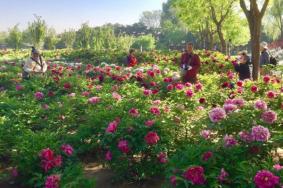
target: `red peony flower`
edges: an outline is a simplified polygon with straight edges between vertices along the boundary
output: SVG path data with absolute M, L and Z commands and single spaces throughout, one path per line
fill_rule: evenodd
M 157 143 L 160 139 L 157 133 L 152 131 L 150 133 L 149 131 L 145 137 L 145 140 L 148 145 L 153 145 L 157 144 Z
M 193 185 L 204 185 L 206 180 L 205 179 L 204 175 L 204 171 L 203 167 L 199 166 L 194 166 L 196 167 L 191 167 L 188 169 L 186 171 L 183 175 L 186 180 L 187 178 L 187 180 L 192 182 Z

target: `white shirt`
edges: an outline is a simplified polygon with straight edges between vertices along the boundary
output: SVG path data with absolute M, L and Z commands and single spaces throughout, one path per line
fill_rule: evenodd
M 25 72 L 32 73 L 32 72 L 39 73 L 43 73 L 47 71 L 47 65 L 44 61 L 42 62 L 43 68 L 40 68 L 42 67 L 30 58 L 28 58 L 24 64 L 23 68 Z

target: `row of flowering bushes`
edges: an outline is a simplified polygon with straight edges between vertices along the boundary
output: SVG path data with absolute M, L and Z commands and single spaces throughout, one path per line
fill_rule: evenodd
M 136 68 L 126 68 L 116 65 L 102 64 L 98 66 L 91 64 L 75 67 L 68 67 L 50 63 L 47 75 L 34 77 L 27 81 L 20 81 L 20 67 L 15 64 L 4 64 L 5 68 L 0 73 L 1 100 L 0 107 L 0 145 L 4 148 L 0 155 L 17 169 L 18 180 L 34 187 L 79 187 L 93 187 L 93 181 L 86 181 L 82 174 L 82 168 L 76 154 L 83 155 L 91 153 L 93 158 L 98 157 L 122 179 L 135 180 L 147 179 L 155 176 L 168 177 L 168 185 L 183 187 L 247 187 L 279 187 L 282 182 L 282 156 L 275 154 L 282 144 L 282 87 L 280 78 L 266 75 L 257 82 L 247 81 L 237 81 L 237 77 L 231 69 L 233 59 L 229 59 L 219 53 L 200 51 L 202 66 L 199 82 L 195 85 L 179 82 L 176 53 L 164 55 L 154 52 L 142 55 L 149 60 Z

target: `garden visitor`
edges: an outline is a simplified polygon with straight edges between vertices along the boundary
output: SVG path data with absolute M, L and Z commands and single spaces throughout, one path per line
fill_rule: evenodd
M 239 75 L 239 79 L 241 80 L 250 79 L 251 77 L 250 69 L 249 67 L 250 61 L 249 63 L 250 59 L 246 52 L 240 52 L 239 55 L 239 59 L 238 57 L 239 65 L 238 63 L 234 63 L 234 66 L 235 70 Z
M 261 53 L 260 58 L 260 71 L 263 75 L 264 74 L 263 71 L 262 66 L 270 64 L 270 56 L 268 52 L 268 44 L 266 42 L 262 42 L 260 45 L 260 49 Z
M 200 59 L 198 55 L 194 53 L 193 48 L 193 43 L 188 43 L 187 46 L 186 52 L 182 54 L 180 68 L 181 68 L 181 72 L 182 80 L 184 83 L 188 82 L 192 83 L 196 83 L 197 79 L 197 74 L 199 73 L 201 62 L 200 64 Z
M 32 46 L 31 56 L 25 63 L 24 61 L 23 67 L 23 71 L 22 75 L 23 79 L 28 79 L 30 76 L 30 74 L 43 73 L 45 73 L 47 69 L 47 65 L 43 60 L 41 55 L 39 51 L 33 47 Z
M 135 52 L 135 50 L 134 49 L 130 49 L 129 54 L 127 57 L 127 66 L 129 67 L 133 67 L 137 65 L 138 64 L 137 59 L 134 54 Z

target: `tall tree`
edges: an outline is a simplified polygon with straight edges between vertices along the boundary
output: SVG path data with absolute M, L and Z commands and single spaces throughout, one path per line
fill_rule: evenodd
M 18 24 L 16 25 L 12 28 L 9 30 L 9 34 L 7 38 L 7 42 L 8 46 L 15 49 L 16 50 L 18 50 L 19 49 L 22 42 L 23 36 L 22 38 L 22 33 L 19 29 Z
M 80 26 L 82 27 L 77 31 L 76 35 L 75 46 L 78 48 L 82 48 L 86 49 L 90 47 L 91 43 L 92 33 L 92 28 L 87 24 L 89 23 L 84 23 Z
M 35 15 L 35 19 L 34 22 L 30 23 L 29 24 L 27 31 L 29 36 L 29 43 L 30 43 L 34 46 L 38 48 L 40 48 L 42 45 L 46 35 L 47 30 L 47 26 L 45 21 L 39 16 Z
M 160 27 L 161 13 L 161 11 L 160 10 L 156 10 L 154 11 L 147 11 L 143 12 L 141 16 L 140 21 L 142 23 L 146 26 L 148 27 L 146 28 L 151 28 L 156 29 Z
M 283 0 L 273 0 L 272 5 L 268 11 L 268 13 L 267 11 L 269 17 L 268 18 L 268 22 L 272 22 L 270 23 L 275 27 L 272 27 L 273 32 L 274 34 L 274 30 L 278 31 L 277 33 L 279 33 L 274 37 L 282 38 L 283 40 Z M 271 20 L 270 18 L 271 16 Z
M 65 32 L 61 34 L 61 41 L 64 45 L 65 48 L 72 48 L 76 38 L 76 32 L 73 30 L 71 29 L 67 31 L 63 31 Z
M 56 32 L 54 28 L 50 28 L 49 30 L 48 28 L 48 31 L 44 41 L 44 49 L 50 50 L 54 50 L 56 48 L 56 44 L 58 40 L 57 37 Z
M 249 8 L 248 10 L 247 2 L 244 0 L 240 0 L 240 5 L 246 16 L 248 21 L 249 25 L 251 40 L 252 52 L 253 72 L 253 80 L 257 80 L 259 76 L 259 68 L 260 48 L 261 31 L 262 23 L 262 19 L 266 11 L 269 1 L 270 0 L 264 0 L 263 3 L 261 10 L 260 9 L 258 5 L 258 1 L 256 0 L 248 0 L 249 4 Z

